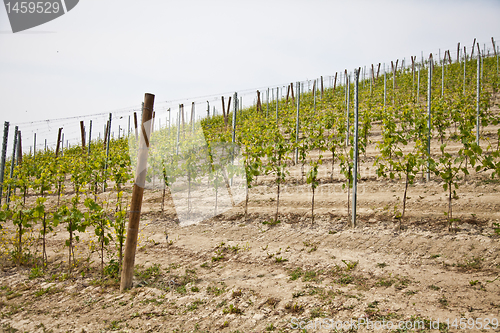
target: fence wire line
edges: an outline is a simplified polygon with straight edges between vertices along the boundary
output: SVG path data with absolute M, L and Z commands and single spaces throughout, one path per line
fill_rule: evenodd
M 86 141 L 88 141 L 89 127 L 89 121 L 92 120 L 92 139 L 103 138 L 106 124 L 110 113 L 112 114 L 112 124 L 111 129 L 112 137 L 129 133 L 129 120 L 130 122 L 130 133 L 134 133 L 134 126 L 133 113 L 137 113 L 138 121 L 140 121 L 141 106 L 136 105 L 106 112 L 61 118 L 15 123 L 11 123 L 9 134 L 9 143 L 13 139 L 14 127 L 18 126 L 22 133 L 23 153 L 28 152 L 33 148 L 35 133 L 37 137 L 36 149 L 44 148 L 46 139 L 48 148 L 55 148 L 58 128 L 62 127 L 65 135 L 63 145 L 65 149 L 68 144 L 81 144 L 80 121 L 84 121 Z M 222 115 L 221 95 L 228 98 L 235 92 L 222 93 L 175 99 L 174 100 L 158 101 L 155 106 L 156 117 L 155 128 L 168 126 L 168 117 L 174 125 L 177 121 L 179 104 L 184 104 L 184 112 L 190 112 L 191 103 L 195 104 L 195 120 L 203 119 L 207 114 L 207 101 L 210 107 L 209 113 L 212 117 L 215 108 L 215 115 Z M 262 91 L 261 101 L 267 101 L 267 93 L 269 89 L 269 101 L 285 97 L 287 88 L 290 83 L 283 83 L 246 89 L 238 91 L 238 95 L 243 102 L 240 108 L 256 105 L 256 90 Z M 439 57 L 439 52 L 432 53 L 434 61 L 441 65 L 445 51 L 449 50 L 451 60 L 454 64 L 457 58 L 456 46 L 443 49 L 441 57 Z M 482 56 L 495 55 L 491 41 L 482 45 L 477 40 L 474 46 L 474 56 L 477 56 L 477 48 L 476 44 L 480 46 Z M 398 71 L 411 70 L 411 61 L 403 57 L 398 64 Z M 319 78 L 292 82 L 297 82 L 304 86 L 304 91 L 312 91 L 313 82 Z M 467 52 L 467 58 L 470 59 L 472 43 L 460 44 L 460 61 L 463 61 L 463 48 L 465 45 Z M 343 87 L 345 83 L 345 70 L 337 72 L 337 87 Z M 325 88 L 332 88 L 335 74 L 323 76 Z M 360 67 L 366 69 L 362 75 L 361 80 L 371 80 L 371 64 Z M 415 63 L 421 65 L 423 60 L 425 66 L 428 62 L 428 55 L 422 52 L 424 56 L 416 56 Z M 381 73 L 387 72 L 391 75 L 390 64 L 381 63 Z M 274 94 L 276 88 L 280 88 L 280 95 Z M 379 63 L 373 63 L 375 72 Z M 348 75 L 352 75 L 352 71 L 348 71 Z M 249 95 L 253 97 L 248 100 Z M 498 49 L 500 45 L 495 45 Z M 120 129 L 120 134 L 116 135 Z

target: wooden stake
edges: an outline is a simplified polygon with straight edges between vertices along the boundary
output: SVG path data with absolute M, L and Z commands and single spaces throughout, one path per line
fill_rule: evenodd
M 80 121 L 81 136 L 82 144 L 82 150 L 85 155 L 86 150 L 85 147 L 85 132 L 84 121 Z
M 257 92 L 257 107 L 256 105 L 257 112 L 261 112 L 262 110 L 260 95 L 260 91 L 258 89 Z
M 138 129 L 137 114 L 138 113 L 134 112 L 134 122 L 135 132 L 136 140 L 138 140 Z
M 294 90 L 293 87 L 293 83 L 290 84 L 291 96 L 292 100 L 295 104 Z
M 323 76 L 321 76 L 321 100 L 323 97 L 324 88 L 323 81 Z
M 380 69 L 381 65 L 381 63 L 378 64 L 377 75 L 377 79 L 378 81 Z
M 459 60 L 460 50 L 460 42 L 458 42 L 457 47 L 457 63 L 459 63 L 460 59 Z
M 58 136 L 56 148 L 56 155 L 55 155 L 57 159 L 58 156 L 60 145 L 62 131 L 63 127 L 59 128 L 58 132 Z
M 145 126 L 149 120 L 151 122 L 154 103 L 154 94 L 145 93 L 144 108 L 142 113 L 141 132 L 137 168 L 136 180 L 133 188 L 128 227 L 127 232 L 127 236 L 125 246 L 123 266 L 121 277 L 120 291 L 123 292 L 133 286 L 133 281 L 135 257 L 139 227 L 141 209 L 147 170 L 147 165 L 149 142 L 151 126 Z
M 224 122 L 226 122 L 226 116 L 225 107 L 224 96 L 221 97 L 222 105 L 222 109 Z M 257 94 L 259 95 L 259 93 L 257 90 Z M 257 109 L 258 107 L 258 102 L 257 104 Z
M 494 52 L 495 58 L 497 55 L 497 54 L 495 42 L 493 37 L 491 37 L 492 44 Z
M 335 76 L 333 90 L 334 92 L 336 88 L 337 74 L 338 74 L 336 71 Z

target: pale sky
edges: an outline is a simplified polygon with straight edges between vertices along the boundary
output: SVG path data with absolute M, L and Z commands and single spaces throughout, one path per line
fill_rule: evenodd
M 220 110 L 220 96 L 240 92 L 245 103 L 252 102 L 256 89 L 273 88 L 295 82 L 331 75 L 338 71 L 406 58 L 407 63 L 412 55 L 428 57 L 428 53 L 449 50 L 454 58 L 458 41 L 470 51 L 474 38 L 491 49 L 491 37 L 500 40 L 500 1 L 493 0 L 455 1 L 335 1 L 317 0 L 307 1 L 286 0 L 221 1 L 99 0 L 82 0 L 72 11 L 52 21 L 21 33 L 12 34 L 4 5 L 0 9 L 0 120 L 18 124 L 23 132 L 23 148 L 29 147 L 34 132 L 38 133 L 38 144 L 46 137 L 55 142 L 58 127 L 63 126 L 67 136 L 78 131 L 79 118 L 66 119 L 58 122 L 28 122 L 48 119 L 74 117 L 123 110 L 122 128 L 132 109 L 138 109 L 146 91 L 155 94 L 157 110 L 183 102 L 188 110 L 192 101 L 197 102 L 196 107 L 200 115 L 205 113 L 207 99 Z M 98 124 L 93 133 L 101 132 L 106 115 L 81 118 L 87 122 L 91 119 Z

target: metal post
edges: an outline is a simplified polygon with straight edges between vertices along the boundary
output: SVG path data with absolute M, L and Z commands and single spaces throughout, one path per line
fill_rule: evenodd
M 269 111 L 269 87 L 267 90 L 267 94 L 266 98 L 267 102 L 266 107 L 266 118 L 268 117 Z M 235 103 L 237 103 L 237 100 L 235 100 Z
M 107 183 L 106 177 L 108 165 L 109 155 L 109 151 L 111 135 L 112 114 L 113 113 L 109 113 L 108 128 L 107 136 L 106 151 L 105 171 L 105 177 L 103 185 L 103 192 L 105 192 Z
M 466 84 L 466 65 L 467 61 L 466 56 L 466 50 L 464 46 L 464 54 L 463 58 L 464 62 L 463 77 L 463 93 L 465 96 Z
M 385 70 L 384 71 L 384 92 L 383 101 L 384 111 L 386 107 L 386 98 L 387 82 L 387 78 Z
M 313 86 L 313 110 L 316 111 L 316 84 L 317 80 L 315 78 Z
M 192 103 L 191 115 L 192 129 L 192 133 L 194 136 L 195 128 L 195 104 L 193 101 Z M 228 111 L 229 113 L 229 110 Z
M 420 83 L 420 63 L 417 67 L 417 73 L 418 71 L 417 76 L 417 103 L 419 103 L 419 99 Z
M 91 147 L 91 142 L 92 126 L 92 120 L 90 120 L 89 129 L 88 147 L 88 154 L 90 157 Z M 130 130 L 130 115 L 129 117 L 129 132 Z M 64 140 L 63 141 L 64 143 Z
M 2 147 L 2 151 L 0 169 L 0 207 L 2 198 L 3 190 L 4 175 L 6 159 L 7 148 L 8 138 L 9 126 L 9 122 L 5 121 L 4 124 L 4 129 Z M 36 139 L 36 135 L 35 133 L 35 137 Z
M 64 133 L 62 133 L 61 146 L 61 155 L 65 154 L 64 153 Z M 62 132 L 62 129 L 61 130 Z
M 277 87 L 277 93 L 276 97 L 277 95 L 276 102 L 276 122 L 278 125 L 279 113 L 279 87 Z
M 444 78 L 445 66 L 445 62 L 443 57 L 442 68 L 442 78 L 441 93 L 441 97 L 445 96 L 444 95 Z
M 480 84 L 481 76 L 480 78 L 481 62 L 481 53 L 480 55 L 479 50 L 478 48 L 477 67 L 477 93 L 476 91 L 477 97 L 477 107 L 476 128 L 476 142 L 478 146 L 479 144 L 480 124 Z
M 355 69 L 354 72 L 354 133 L 354 142 L 353 165 L 353 181 L 352 204 L 352 218 L 351 225 L 353 228 L 356 227 L 356 217 L 357 195 L 357 176 L 358 154 L 358 105 L 359 107 L 358 100 L 359 69 Z
M 347 96 L 346 100 L 347 106 L 346 111 L 347 125 L 346 142 L 346 146 L 350 145 L 349 144 L 349 140 L 350 126 L 349 121 L 350 123 L 350 109 L 349 111 L 350 103 L 350 75 L 346 74 L 346 86 Z
M 180 132 L 180 128 L 181 122 L 180 124 L 181 116 L 182 104 L 179 104 L 179 110 L 177 120 L 177 133 L 176 150 L 176 155 L 180 154 L 179 153 L 179 148 Z
M 233 98 L 234 102 L 233 104 L 233 108 L 232 127 L 232 143 L 235 143 L 236 122 L 236 121 L 238 105 L 238 99 L 237 94 L 235 91 Z
M 353 163 L 352 186 L 352 216 L 351 227 L 356 228 L 356 209 L 357 197 L 358 175 L 358 95 L 359 73 L 359 69 L 355 69 L 354 72 L 354 153 L 353 155 L 354 159 Z
M 428 134 L 427 151 L 429 160 L 428 161 L 427 177 L 427 181 L 430 181 L 430 162 L 431 130 L 431 98 L 432 76 L 432 68 L 433 70 L 432 54 L 431 54 L 429 59 L 428 80 L 428 130 Z
M 130 135 L 130 123 L 131 119 L 129 114 L 128 119 L 128 127 L 127 136 Z M 90 146 L 90 142 L 89 140 L 89 144 Z
M 15 129 L 13 147 L 12 156 L 10 168 L 10 179 L 14 178 L 13 177 L 15 164 L 16 156 L 17 141 L 18 135 L 18 126 L 15 126 Z M 6 201 L 6 204 L 9 205 L 10 201 L 11 185 L 10 183 L 8 186 Z
M 296 143 L 298 143 L 299 139 L 299 126 L 300 106 L 300 85 L 297 81 L 297 103 L 296 122 Z M 295 158 L 295 162 L 297 165 L 298 161 L 298 147 L 296 147 Z
M 500 50 L 500 46 L 497 46 L 496 59 L 496 65 L 497 71 L 497 75 L 500 75 L 498 61 Z
M 142 114 L 141 129 L 141 138 L 139 148 L 136 179 L 133 187 L 132 198 L 130 208 L 130 214 L 127 232 L 124 255 L 123 266 L 121 277 L 120 291 L 123 292 L 127 289 L 131 288 L 133 284 L 135 257 L 139 227 L 141 209 L 144 190 L 146 179 L 149 142 L 151 131 L 151 127 L 145 125 L 152 117 L 154 102 L 154 95 L 150 94 L 145 94 L 145 100 Z

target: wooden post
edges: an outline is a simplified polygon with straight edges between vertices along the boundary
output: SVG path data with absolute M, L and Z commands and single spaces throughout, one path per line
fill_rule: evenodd
M 291 95 L 292 101 L 295 102 L 294 92 L 293 85 L 293 81 L 290 85 Z
M 60 145 L 61 139 L 62 129 L 64 128 L 60 127 L 58 131 L 58 135 L 56 147 L 56 155 L 55 153 L 56 158 L 58 157 Z
M 261 109 L 261 105 L 260 92 L 261 91 L 257 90 L 257 97 L 256 110 L 257 112 L 261 112 L 262 111 Z M 224 107 L 223 105 L 224 118 L 225 118 L 225 114 Z
M 4 175 L 6 159 L 7 149 L 8 138 L 9 126 L 9 122 L 5 121 L 4 124 L 3 140 L 2 145 L 2 153 L 0 163 L 0 207 L 1 205 L 2 195 L 3 189 Z
M 494 52 L 495 58 L 497 55 L 497 54 L 495 42 L 493 37 L 491 37 L 492 44 Z
M 128 227 L 125 248 L 123 266 L 121 276 L 121 280 L 120 291 L 123 292 L 133 286 L 133 281 L 135 257 L 139 227 L 141 209 L 145 183 L 146 178 L 149 141 L 151 127 L 144 125 L 151 120 L 154 103 L 154 95 L 146 93 L 144 101 L 144 108 L 142 113 L 141 130 L 141 134 L 136 175 L 136 179 L 133 188 Z
M 10 169 L 10 179 L 12 179 L 14 174 L 15 161 L 16 157 L 18 132 L 18 126 L 15 126 L 14 139 L 13 145 L 11 162 Z M 10 202 L 11 186 L 9 183 L 8 187 L 6 199 L 6 203 L 8 206 Z M 14 190 L 15 192 L 15 187 Z
M 335 76 L 333 90 L 334 92 L 336 88 L 337 76 L 338 73 L 336 71 Z
M 460 52 L 460 42 L 458 42 L 457 47 L 457 63 L 459 63 L 460 59 L 459 60 Z
M 135 132 L 136 140 L 138 140 L 138 127 L 137 118 L 137 114 L 138 113 L 134 112 L 134 122 Z
M 323 76 L 321 76 L 321 100 L 323 97 L 324 89 L 323 80 Z
M 85 150 L 85 132 L 84 121 L 80 121 L 81 136 L 82 144 L 82 150 L 85 155 L 86 148 Z
M 473 45 L 472 44 L 471 58 L 471 60 L 474 54 L 474 49 L 476 42 L 476 38 L 474 38 Z

